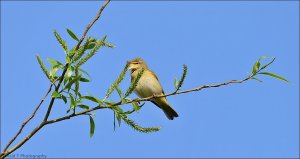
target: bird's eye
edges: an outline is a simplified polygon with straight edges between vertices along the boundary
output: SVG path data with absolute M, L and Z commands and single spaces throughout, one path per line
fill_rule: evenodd
M 133 62 L 133 64 L 139 64 L 139 62 Z

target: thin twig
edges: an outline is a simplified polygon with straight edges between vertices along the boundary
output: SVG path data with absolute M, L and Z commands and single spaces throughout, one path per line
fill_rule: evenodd
M 33 118 L 40 107 L 44 101 L 45 99 L 51 91 L 52 89 L 53 84 L 51 84 L 48 90 L 44 96 L 41 100 L 40 102 L 34 110 L 33 112 L 27 120 L 23 122 L 19 130 L 15 136 L 11 139 L 4 149 L 3 151 L 4 153 L 15 140 L 19 135 L 22 131 L 26 124 Z
M 85 38 L 87 34 L 90 29 L 94 24 L 100 17 L 104 9 L 110 1 L 111 0 L 106 0 L 100 9 L 95 17 L 91 22 L 92 23 L 89 23 L 84 32 L 81 38 L 76 46 L 75 51 L 78 50 L 82 42 Z M 66 73 L 69 66 L 69 64 L 70 63 L 66 64 L 62 73 L 61 78 L 55 90 L 55 91 L 59 92 L 58 91 L 63 81 L 65 74 Z M 49 116 L 55 100 L 55 98 L 52 98 L 49 105 L 48 109 L 43 121 L 46 122 Z M 71 58 L 72 59 L 75 54 L 73 54 Z
M 7 149 L 11 143 L 15 140 L 15 136 L 12 141 L 10 141 L 6 149 L 0 154 L 0 159 L 4 158 L 16 150 L 29 140 L 30 138 L 44 126 L 47 124 L 47 121 L 54 103 L 55 99 L 56 98 L 51 98 L 51 100 L 50 102 L 45 116 L 44 119 L 39 126 L 38 126 L 29 134 L 21 141 L 15 146 L 12 148 L 8 150 Z M 110 1 L 111 0 L 106 0 L 103 4 L 102 6 L 95 17 L 92 21 L 86 28 L 81 38 L 76 46 L 75 50 L 78 50 L 82 42 L 85 38 L 87 34 L 90 29 L 99 18 L 100 18 L 101 14 Z M 63 81 L 65 75 L 67 71 L 69 64 L 66 64 L 59 81 L 57 86 L 55 87 L 55 91 L 58 91 Z M 20 130 L 17 134 L 16 136 L 18 136 L 20 134 L 23 128 L 27 123 L 25 120 L 26 124 L 24 126 L 22 125 Z M 75 55 L 74 53 L 73 57 Z M 35 115 L 35 112 L 34 113 Z
M 115 106 L 119 106 L 129 104 L 133 102 L 148 101 L 149 101 L 156 98 L 171 96 L 190 92 L 199 91 L 205 88 L 211 88 L 223 86 L 235 83 L 242 83 L 252 78 L 254 76 L 250 75 L 242 80 L 232 80 L 222 83 L 210 85 L 205 85 L 195 88 L 177 92 L 175 91 L 171 93 L 162 95 L 155 95 L 145 98 L 137 98 L 130 101 L 127 101 L 122 103 L 121 101 L 107 106 L 99 105 L 93 108 L 82 111 L 75 114 L 73 114 L 59 118 L 52 120 L 47 121 L 45 124 L 50 124 L 55 123 L 61 121 L 70 119 L 76 116 L 84 115 L 95 110 L 109 108 L 111 108 Z

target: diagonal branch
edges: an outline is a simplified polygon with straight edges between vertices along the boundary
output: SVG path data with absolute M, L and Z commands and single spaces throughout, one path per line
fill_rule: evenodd
M 23 123 L 20 129 L 17 133 L 13 138 L 7 145 L 4 150 L 0 155 L 0 158 L 4 158 L 16 150 L 29 140 L 30 138 L 44 126 L 47 124 L 47 121 L 54 103 L 55 99 L 55 98 L 52 97 L 50 102 L 46 113 L 44 119 L 40 124 L 40 125 L 36 127 L 36 128 L 14 147 L 8 150 L 7 150 L 10 145 L 14 142 L 17 137 L 22 131 L 25 125 L 32 119 L 36 112 L 39 108 L 41 104 L 42 104 L 44 100 L 43 99 L 34 111 L 32 115 Z M 106 0 L 103 4 L 102 6 L 93 20 L 89 23 L 84 32 L 81 38 L 76 46 L 75 51 L 78 50 L 81 44 L 85 38 L 87 34 L 90 29 L 94 24 L 100 17 L 103 11 L 110 1 L 111 0 Z M 59 81 L 57 86 L 55 87 L 55 91 L 58 91 L 63 81 L 65 75 L 67 71 L 69 64 L 70 63 L 67 63 L 61 75 L 61 77 Z M 47 95 L 50 93 L 51 89 L 50 90 L 45 94 Z M 51 85 L 51 87 L 52 89 L 53 82 Z M 76 54 L 73 54 L 72 58 Z
M 73 114 L 59 118 L 52 120 L 47 121 L 45 124 L 50 124 L 65 120 L 67 120 L 77 116 L 84 115 L 95 110 L 109 108 L 116 106 L 119 106 L 129 104 L 133 102 L 148 101 L 152 100 L 156 98 L 171 96 L 180 94 L 192 92 L 199 91 L 206 88 L 212 88 L 219 87 L 235 83 L 242 83 L 252 78 L 254 76 L 252 75 L 249 76 L 241 80 L 232 80 L 225 82 L 217 84 L 207 85 L 200 86 L 196 88 L 186 90 L 177 92 L 175 91 L 171 93 L 162 95 L 155 95 L 145 98 L 137 98 L 130 101 L 123 102 L 121 101 L 108 106 L 99 105 L 93 108 L 89 109 Z
M 4 153 L 15 140 L 20 134 L 27 123 L 33 118 L 40 107 L 44 101 L 45 99 L 51 91 L 52 89 L 53 84 L 51 84 L 48 90 L 44 96 L 41 100 L 40 102 L 34 110 L 33 112 L 28 119 L 23 122 L 19 130 L 15 136 L 10 140 L 4 149 L 3 151 Z
M 84 32 L 81 38 L 76 46 L 75 51 L 78 50 L 82 42 L 85 38 L 87 34 L 90 29 L 94 24 L 100 17 L 103 11 L 110 1 L 111 0 L 106 0 L 91 23 L 89 23 Z M 69 66 L 69 64 L 68 62 L 65 66 L 63 71 L 59 82 L 55 90 L 55 91 L 59 92 L 58 91 L 64 79 L 64 77 L 66 73 Z M 47 112 L 44 118 L 43 122 L 46 122 L 49 116 L 55 100 L 55 98 L 52 98 L 49 105 Z M 72 59 L 75 54 L 73 54 L 71 58 Z

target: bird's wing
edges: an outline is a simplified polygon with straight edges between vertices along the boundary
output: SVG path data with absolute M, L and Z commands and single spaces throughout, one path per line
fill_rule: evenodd
M 150 72 L 157 80 L 160 85 L 162 85 L 160 83 L 158 78 L 154 72 L 150 70 Z M 165 94 L 163 89 L 162 86 L 161 87 L 162 93 Z

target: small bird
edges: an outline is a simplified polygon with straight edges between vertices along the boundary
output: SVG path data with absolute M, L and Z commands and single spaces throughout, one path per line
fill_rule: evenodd
M 128 68 L 131 72 L 131 83 L 137 77 L 138 73 L 139 72 L 143 69 L 145 70 L 144 71 L 138 82 L 137 86 L 136 86 L 134 91 L 139 97 L 144 98 L 149 97 L 155 95 L 161 95 L 165 94 L 158 79 L 154 72 L 151 71 L 146 64 L 143 59 L 139 58 L 136 58 L 128 62 L 129 67 Z M 156 98 L 150 101 L 153 103 L 157 106 L 162 109 L 169 120 L 173 120 L 175 118 L 173 117 L 178 117 L 178 115 L 176 111 L 172 108 L 168 102 L 167 103 L 166 97 L 159 97 L 161 98 Z

